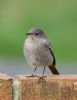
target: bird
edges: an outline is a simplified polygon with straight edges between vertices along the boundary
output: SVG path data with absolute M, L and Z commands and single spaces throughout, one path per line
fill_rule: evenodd
M 28 63 L 33 67 L 34 67 L 34 73 L 38 67 L 43 67 L 44 68 L 43 71 L 42 75 L 44 76 L 46 66 L 47 67 L 48 67 L 52 73 L 52 74 L 57 75 L 59 75 L 59 73 L 56 67 L 55 68 L 56 64 L 56 61 L 53 49 L 51 44 L 45 33 L 42 29 L 38 28 L 32 28 L 26 33 L 27 37 L 25 40 L 24 47 L 24 55 Z M 33 77 L 33 74 L 32 75 Z

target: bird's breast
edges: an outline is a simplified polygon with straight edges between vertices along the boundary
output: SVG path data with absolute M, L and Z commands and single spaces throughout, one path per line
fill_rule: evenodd
M 29 41 L 25 44 L 24 49 L 24 53 L 26 58 L 29 64 L 30 62 L 30 65 L 37 66 L 46 66 L 51 63 L 52 63 L 53 58 L 52 57 L 51 53 L 48 51 L 50 50 L 48 50 L 43 46 L 42 42 L 38 41 L 40 42 L 36 41 L 38 42 L 31 42 Z

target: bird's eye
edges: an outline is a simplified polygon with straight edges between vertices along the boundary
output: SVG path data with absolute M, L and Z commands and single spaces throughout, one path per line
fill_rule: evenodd
M 40 34 L 38 33 L 34 34 L 36 35 Z

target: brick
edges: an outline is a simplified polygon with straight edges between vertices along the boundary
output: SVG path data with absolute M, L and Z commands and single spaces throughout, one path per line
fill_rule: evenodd
M 54 78 L 52 81 L 52 77 L 46 77 L 43 79 L 36 76 L 37 77 L 27 77 L 20 75 L 21 76 L 17 76 L 17 80 L 20 81 L 21 85 L 20 87 L 21 89 L 21 93 L 19 94 L 21 94 L 20 98 L 22 98 L 19 100 L 59 100 L 59 94 L 58 89 L 59 87 L 56 79 L 55 81 Z
M 77 100 L 77 82 L 73 82 L 75 83 L 72 85 L 74 85 L 73 94 L 73 100 Z
M 5 74 L 0 74 L 0 100 L 12 100 L 12 81 L 11 77 Z
M 73 84 L 76 80 L 77 82 L 77 76 L 72 76 L 74 75 L 70 76 L 72 75 L 68 76 L 70 75 L 66 75 L 57 77 L 59 79 L 57 79 L 59 83 L 59 92 L 60 96 L 59 94 L 60 98 L 58 99 L 63 100 L 69 100 L 67 99 L 71 100 L 75 100 L 72 98 L 74 97 L 73 92 L 73 88 L 74 88 Z
M 77 82 L 77 76 L 67 76 L 69 75 L 62 76 L 64 75 L 59 76 L 55 75 L 56 76 L 47 76 L 42 79 L 37 76 L 33 77 L 29 77 L 21 75 L 19 75 L 18 77 L 17 75 L 17 79 L 20 83 L 20 90 L 21 88 L 20 93 L 21 91 L 20 96 L 20 100 L 66 100 L 70 99 L 68 100 L 73 100 L 73 84 L 76 80 Z

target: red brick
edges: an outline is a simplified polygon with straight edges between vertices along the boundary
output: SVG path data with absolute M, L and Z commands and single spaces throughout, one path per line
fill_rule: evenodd
M 74 86 L 73 93 L 73 100 L 77 100 L 77 82 L 74 82 Z
M 68 100 L 73 100 L 73 84 L 76 80 L 77 82 L 77 76 L 72 76 L 64 75 L 66 76 L 60 75 L 62 76 L 55 76 L 57 75 L 53 76 L 48 76 L 43 79 L 43 80 L 36 76 L 37 77 L 27 77 L 22 75 L 18 75 L 20 76 L 17 76 L 17 80 L 21 83 L 20 87 L 21 89 L 21 93 L 20 93 L 21 95 L 20 96 L 21 100 L 66 100 L 70 99 Z
M 12 100 L 12 81 L 11 77 L 5 74 L 0 74 L 0 100 Z

